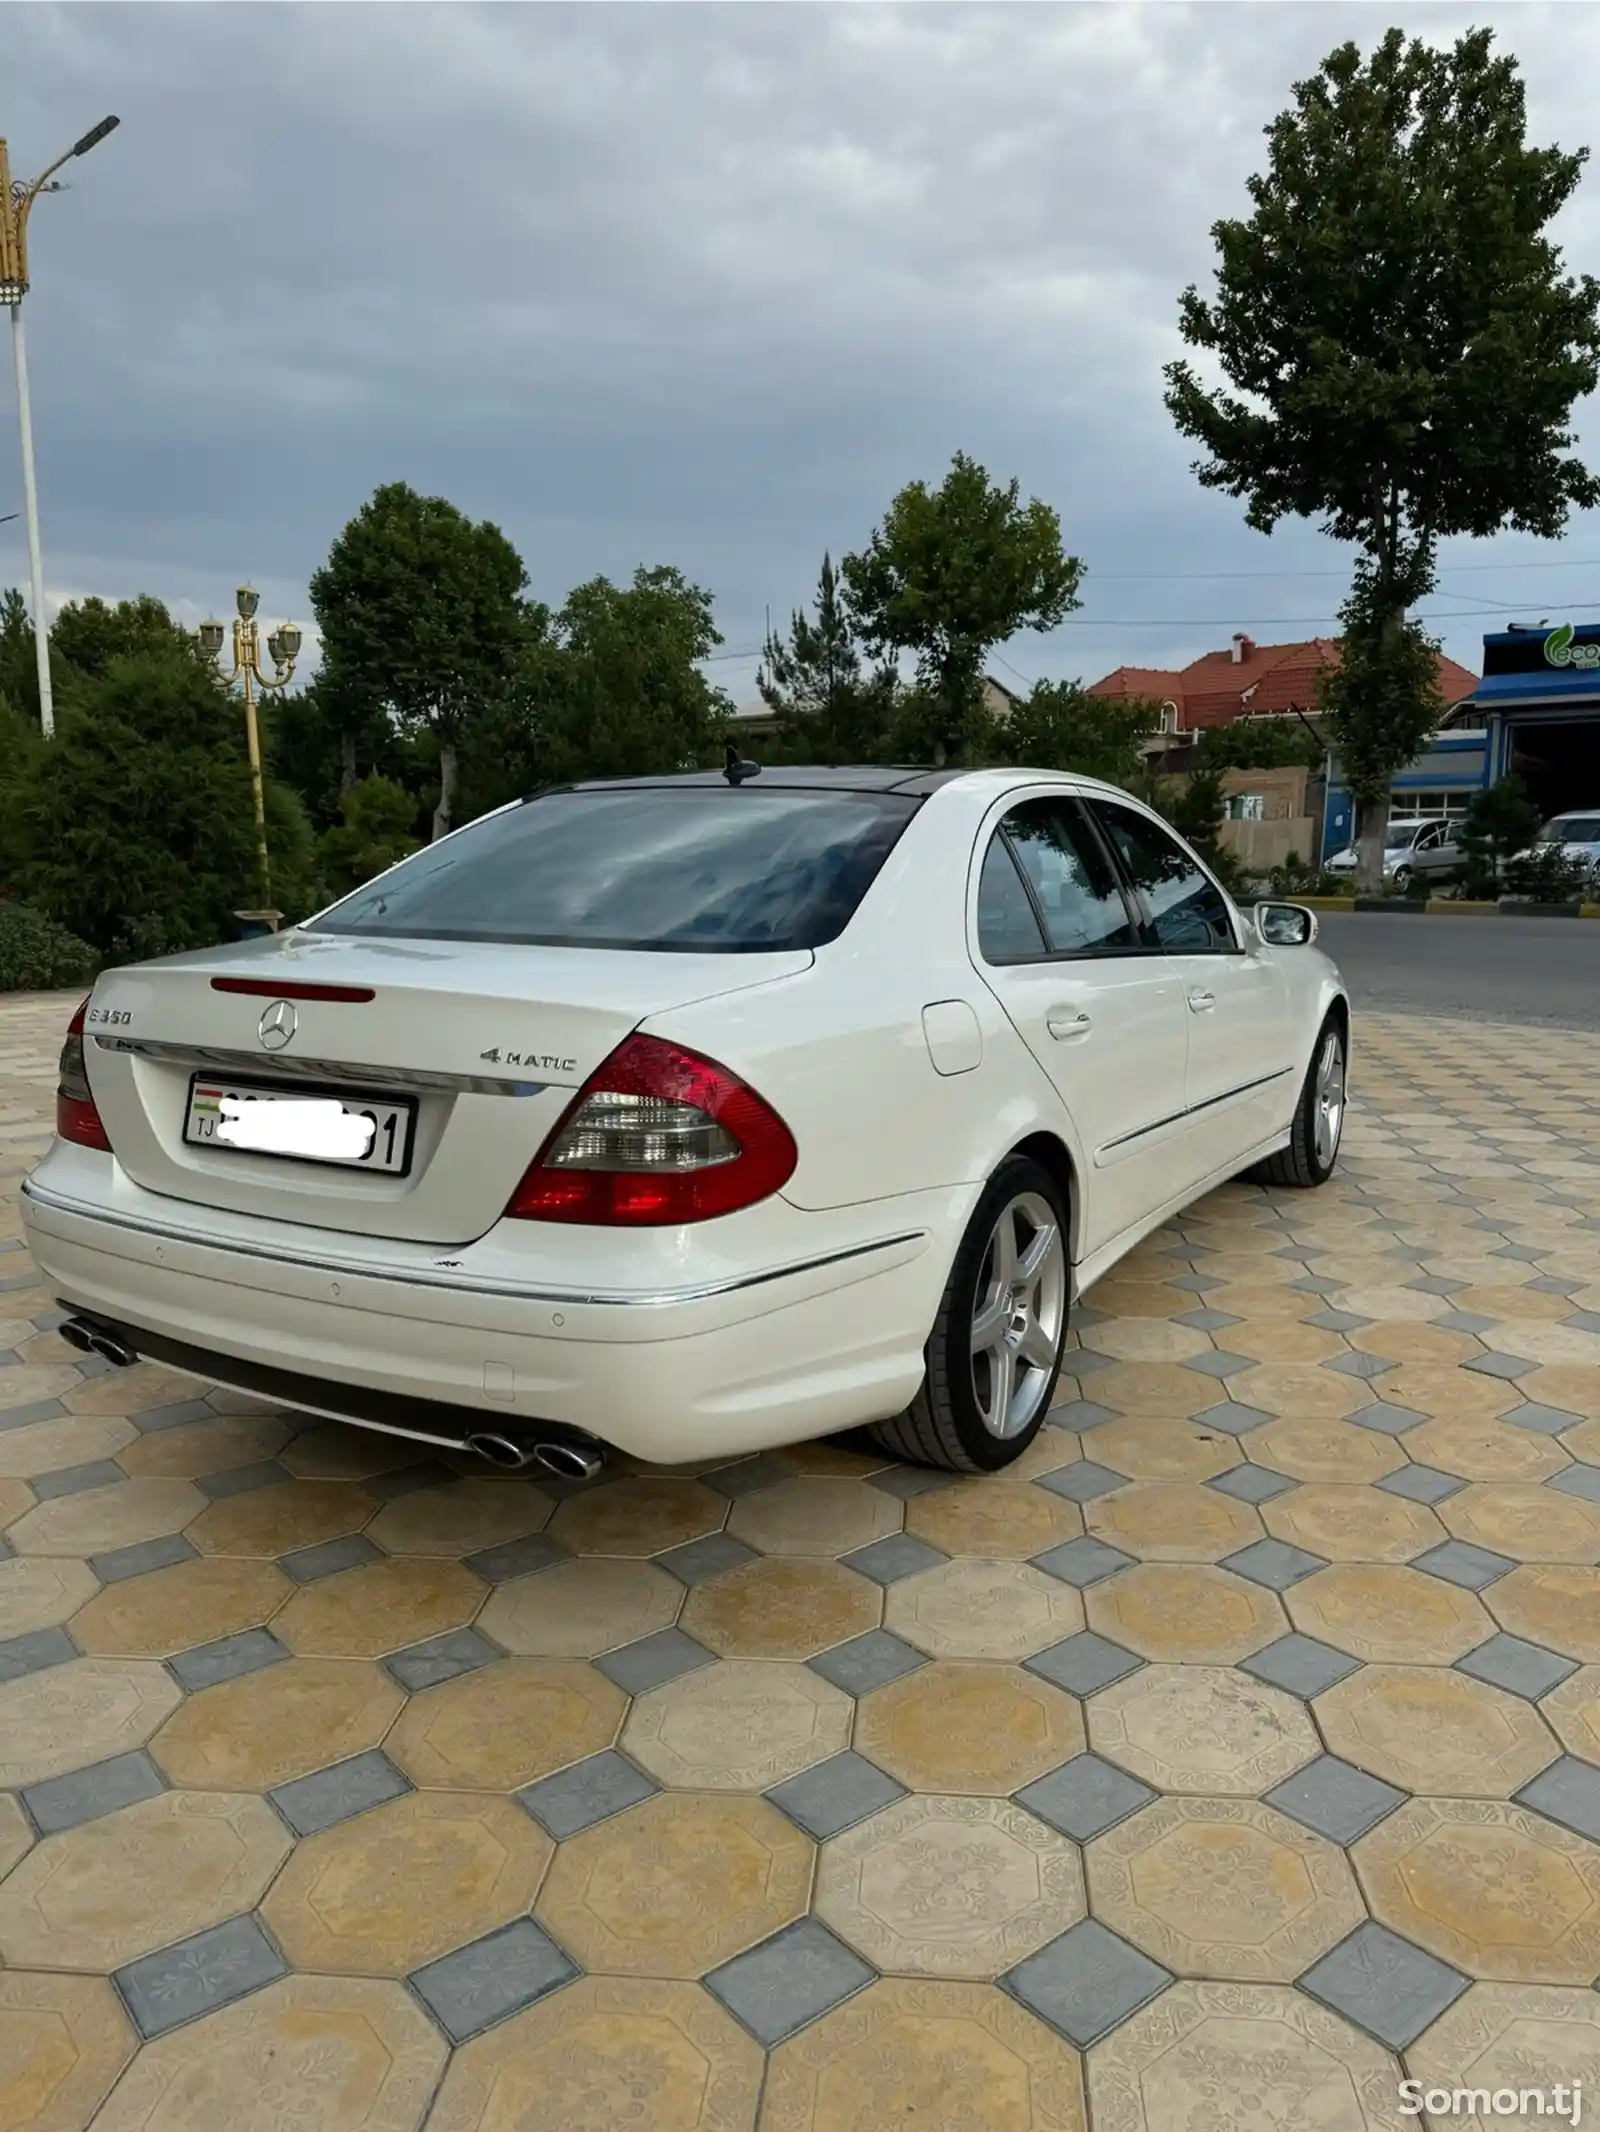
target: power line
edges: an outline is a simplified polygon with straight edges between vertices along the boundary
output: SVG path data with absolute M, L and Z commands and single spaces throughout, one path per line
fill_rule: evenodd
M 1349 569 L 1276 569 L 1206 572 L 1160 572 L 1126 573 L 1100 572 L 1091 566 L 1086 573 L 1087 579 L 1095 583 L 1128 581 L 1139 582 L 1173 581 L 1254 580 L 1269 578 L 1348 577 Z M 1590 558 L 1573 557 L 1521 562 L 1484 563 L 1476 565 L 1449 563 L 1444 566 L 1453 574 L 1479 574 L 1510 570 L 1526 570 L 1564 567 L 1600 568 L 1600 557 Z
M 1237 616 L 1112 618 L 1068 617 L 1059 627 L 1224 629 L 1234 626 L 1264 627 L 1291 624 L 1296 626 L 1337 625 L 1340 619 L 1337 614 L 1313 616 L 1273 614 L 1261 617 L 1241 617 Z M 1475 620 L 1486 614 L 1521 614 L 1540 602 L 1523 601 L 1518 603 L 1483 604 L 1469 611 L 1453 610 L 1417 611 L 1411 618 L 1415 620 Z

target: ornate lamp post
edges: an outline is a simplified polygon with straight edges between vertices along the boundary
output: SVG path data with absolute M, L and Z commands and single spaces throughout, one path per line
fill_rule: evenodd
M 224 682 L 242 684 L 253 795 L 261 885 L 264 900 L 270 900 L 270 868 L 266 831 L 263 770 L 254 691 L 276 691 L 289 684 L 302 645 L 302 630 L 286 621 L 268 635 L 265 645 L 274 670 L 270 680 L 261 667 L 259 630 L 256 618 L 260 595 L 252 586 L 242 585 L 236 591 L 237 614 L 232 625 L 233 665 Z M 224 642 L 224 623 L 210 618 L 198 626 L 200 648 L 209 660 L 218 661 Z
M 21 437 L 21 451 L 42 733 L 48 739 L 54 734 L 53 699 L 48 652 L 48 640 L 22 305 L 29 286 L 27 228 L 34 201 L 44 192 L 63 189 L 54 174 L 68 162 L 87 153 L 119 125 L 117 116 L 108 116 L 32 180 L 11 180 L 5 142 L 0 138 L 0 308 L 10 309 Z

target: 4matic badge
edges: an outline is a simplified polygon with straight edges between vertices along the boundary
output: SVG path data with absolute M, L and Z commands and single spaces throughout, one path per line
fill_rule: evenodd
M 575 1072 L 577 1062 L 573 1059 L 526 1053 L 514 1050 L 504 1050 L 497 1046 L 480 1054 L 481 1062 L 567 1073 Z

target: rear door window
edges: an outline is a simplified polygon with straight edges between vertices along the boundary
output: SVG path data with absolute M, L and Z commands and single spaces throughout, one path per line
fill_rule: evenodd
M 1003 820 L 999 834 L 1013 854 L 1044 929 L 1049 951 L 1055 954 L 1129 953 L 1140 946 L 1136 927 L 1107 854 L 1077 804 L 1070 800 L 1038 799 L 1013 808 Z
M 1237 943 L 1226 899 L 1217 884 L 1162 826 L 1130 808 L 1096 798 L 1088 803 L 1114 845 L 1133 884 L 1148 909 L 1155 942 L 1165 950 L 1187 953 L 1236 949 Z

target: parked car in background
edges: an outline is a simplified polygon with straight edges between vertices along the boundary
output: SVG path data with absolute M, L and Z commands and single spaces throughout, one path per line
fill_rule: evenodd
M 1418 876 L 1437 881 L 1451 877 L 1461 866 L 1464 858 L 1456 841 L 1457 822 L 1445 817 L 1429 817 L 1390 823 L 1385 838 L 1384 877 L 1401 889 Z M 1326 861 L 1326 871 L 1341 876 L 1354 876 L 1360 859 L 1354 843 Z
M 1557 815 L 1544 825 L 1528 852 L 1519 856 L 1537 858 L 1542 852 L 1557 849 L 1565 859 L 1591 868 L 1600 867 L 1600 810 L 1590 809 Z

